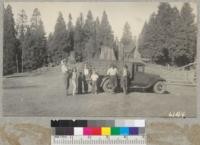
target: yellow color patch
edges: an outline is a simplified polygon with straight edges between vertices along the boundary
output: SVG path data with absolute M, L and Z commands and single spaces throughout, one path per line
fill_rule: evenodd
M 111 128 L 107 127 L 102 127 L 101 129 L 102 135 L 111 135 Z

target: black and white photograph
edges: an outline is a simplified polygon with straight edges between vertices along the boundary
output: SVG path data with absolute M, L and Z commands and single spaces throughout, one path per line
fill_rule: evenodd
M 197 114 L 197 31 L 197 3 L 193 2 L 160 2 L 156 1 L 142 2 L 99 2 L 95 1 L 87 2 L 26 2 L 4 1 L 3 40 L 3 85 L 2 112 L 3 116 L 41 116 L 46 117 L 50 116 L 71 117 L 178 117 L 195 118 Z

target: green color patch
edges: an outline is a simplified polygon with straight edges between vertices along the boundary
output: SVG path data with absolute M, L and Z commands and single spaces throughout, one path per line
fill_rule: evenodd
M 112 127 L 111 130 L 111 135 L 120 135 L 120 128 L 118 127 Z

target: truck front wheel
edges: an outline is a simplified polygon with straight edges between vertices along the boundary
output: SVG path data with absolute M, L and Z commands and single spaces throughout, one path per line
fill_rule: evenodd
M 153 87 L 153 91 L 156 93 L 161 94 L 165 93 L 166 89 L 166 85 L 164 81 L 159 81 L 155 83 Z
M 110 83 L 109 79 L 105 80 L 105 82 L 103 84 L 103 88 L 104 92 L 106 92 L 111 93 L 112 91 L 112 85 Z

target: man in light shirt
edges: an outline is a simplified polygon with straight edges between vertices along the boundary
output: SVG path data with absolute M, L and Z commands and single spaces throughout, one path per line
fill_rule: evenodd
M 61 70 L 63 74 L 64 77 L 64 81 L 66 89 L 66 95 L 68 95 L 68 91 L 70 83 L 70 73 L 69 68 L 66 64 L 66 59 L 62 59 L 64 60 L 61 60 Z
M 129 70 L 128 72 L 128 67 L 129 66 L 125 65 L 123 67 L 121 79 L 121 85 L 123 89 L 124 94 L 127 94 L 128 92 L 128 85 L 130 74 Z
M 99 77 L 94 68 L 91 75 L 92 85 L 92 92 L 93 94 L 97 94 L 98 92 L 97 82 Z
M 112 85 L 112 89 L 113 93 L 114 93 L 117 86 L 117 77 L 118 71 L 116 67 L 112 64 L 111 66 L 107 71 L 107 75 L 109 76 L 111 85 Z

